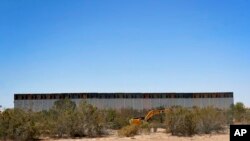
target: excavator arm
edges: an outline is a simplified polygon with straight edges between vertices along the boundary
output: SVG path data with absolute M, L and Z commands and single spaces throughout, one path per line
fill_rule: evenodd
M 141 122 L 149 122 L 147 121 L 153 117 L 153 116 L 161 114 L 166 112 L 170 109 L 154 109 L 156 110 L 151 110 L 147 113 L 145 117 L 138 117 L 130 119 L 130 124 L 135 125 L 139 125 L 143 123 Z
M 154 116 L 165 112 L 165 110 L 153 110 L 149 111 L 145 117 L 145 119 L 143 120 L 147 121 L 153 117 Z

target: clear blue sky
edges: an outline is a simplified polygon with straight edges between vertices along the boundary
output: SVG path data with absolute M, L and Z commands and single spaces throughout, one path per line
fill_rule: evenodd
M 235 101 L 241 101 L 250 107 L 250 1 L 244 0 L 156 0 L 105 0 L 70 1 L 56 0 L 0 0 L 0 105 L 7 107 L 13 107 L 13 94 L 31 92 L 180 92 L 233 91 L 235 95 Z

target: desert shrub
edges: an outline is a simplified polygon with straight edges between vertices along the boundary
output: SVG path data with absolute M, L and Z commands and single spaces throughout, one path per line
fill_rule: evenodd
M 100 135 L 104 133 L 103 131 L 104 127 L 104 113 L 99 110 L 91 105 L 86 103 L 85 101 L 81 101 L 78 107 L 76 107 L 74 102 L 73 102 L 68 99 L 64 99 L 56 102 L 52 110 L 50 110 L 47 116 L 49 124 L 48 122 L 47 130 L 43 130 L 46 131 L 51 131 L 51 135 L 55 137 L 84 137 L 86 136 L 91 137 Z
M 103 111 L 105 114 L 105 120 L 107 128 L 112 129 L 120 129 L 125 126 L 128 125 L 128 117 L 122 116 L 122 114 L 121 113 L 117 111 L 112 109 L 107 109 L 109 110 L 103 110 Z
M 142 133 L 149 134 L 150 132 L 150 130 L 153 126 L 154 128 L 154 125 L 147 122 L 142 122 L 142 123 L 139 127 L 139 132 Z
M 4 140 L 12 139 L 13 140 L 31 140 L 36 139 L 39 135 L 39 129 L 34 121 L 33 114 L 32 112 L 26 112 L 22 110 L 18 109 L 8 109 L 3 112 L 0 117 L 0 138 L 2 138 Z
M 249 123 L 250 116 L 249 112 L 249 108 L 248 110 L 243 103 L 239 102 L 234 105 L 232 105 L 231 109 L 228 111 L 231 113 L 234 120 L 234 123 L 241 124 L 245 124 Z
M 68 99 L 62 99 L 64 100 L 59 100 L 55 102 L 53 108 L 49 111 L 50 113 L 50 120 L 49 118 L 50 123 L 49 123 L 51 127 L 50 126 L 51 134 L 54 136 L 58 137 L 69 136 L 71 131 L 72 131 L 74 118 L 75 118 L 75 114 L 76 104 L 70 100 Z
M 166 120 L 165 122 L 167 126 L 167 131 L 172 133 L 172 135 L 189 136 L 196 134 L 207 134 L 213 132 L 217 132 L 224 131 L 225 125 L 227 125 L 227 116 L 225 111 L 219 110 L 211 107 L 203 108 L 190 108 L 192 109 L 178 107 L 174 108 L 167 113 L 166 116 Z
M 247 109 L 246 112 L 246 117 L 245 115 L 246 119 L 246 124 L 250 124 L 250 109 Z
M 227 120 L 226 120 L 228 125 L 235 123 L 234 122 L 234 118 L 233 109 L 233 105 L 231 105 L 231 107 L 229 109 L 225 110 L 226 116 L 227 116 Z
M 225 112 L 225 111 L 220 110 L 210 107 L 206 107 L 208 108 L 199 109 L 195 112 L 198 116 L 198 120 L 196 124 L 197 124 L 197 132 L 199 133 L 203 133 L 208 134 L 212 132 L 213 131 L 217 132 L 222 131 L 227 123 L 227 116 Z
M 52 112 L 47 111 L 43 111 L 39 112 L 33 112 L 33 119 L 36 125 L 39 130 L 38 130 L 40 135 L 47 136 L 52 136 L 53 132 L 52 133 L 53 129 L 54 128 L 51 128 L 55 126 L 51 126 L 55 124 L 53 119 L 52 116 Z
M 104 132 L 105 121 L 103 117 L 104 117 L 104 113 L 100 111 L 95 107 L 91 106 L 93 105 L 88 104 L 84 101 L 82 101 L 77 109 L 77 110 L 75 113 L 73 123 L 73 127 L 71 132 L 70 135 L 74 137 L 76 136 L 80 136 L 81 137 L 86 136 L 90 137 L 102 135 Z
M 196 133 L 196 125 L 195 123 L 197 119 L 195 114 L 193 113 L 194 112 L 185 108 L 178 107 L 173 109 L 167 113 L 166 118 L 167 116 L 165 123 L 166 121 L 168 131 L 169 131 L 173 134 L 171 135 L 189 136 L 190 136 Z
M 118 136 L 125 137 L 130 137 L 135 135 L 138 134 L 139 130 L 139 127 L 135 125 L 130 125 L 126 126 L 122 128 L 118 131 Z

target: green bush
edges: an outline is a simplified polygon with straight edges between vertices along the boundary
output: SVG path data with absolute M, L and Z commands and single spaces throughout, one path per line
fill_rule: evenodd
M 48 111 L 37 112 L 25 111 L 18 109 L 14 109 L 6 110 L 0 114 L 0 139 L 7 140 L 9 139 L 14 140 L 31 140 L 36 139 L 40 137 L 40 135 L 44 136 L 59 137 L 85 137 L 85 136 L 89 137 L 98 136 L 104 134 L 105 124 L 105 112 L 102 111 L 83 101 L 76 107 L 75 103 L 67 99 L 57 101 L 52 109 Z
M 96 108 L 89 104 L 88 104 L 84 101 L 80 102 L 79 106 L 77 107 L 74 105 L 76 104 L 66 99 L 61 101 L 56 102 L 54 107 L 50 112 L 51 118 L 50 116 L 51 128 L 48 129 L 50 129 L 53 136 L 60 137 L 66 136 L 67 137 L 83 137 L 87 136 L 89 137 L 98 136 L 102 134 L 103 134 L 104 122 L 104 114 Z
M 239 124 L 249 124 L 250 122 L 250 109 L 247 109 L 243 103 L 239 102 L 234 105 L 232 105 L 231 110 L 230 108 L 229 113 L 231 113 L 231 114 L 233 118 L 234 123 Z
M 8 109 L 1 113 L 0 120 L 0 138 L 4 140 L 10 139 L 15 140 L 32 140 L 37 138 L 38 136 L 39 138 L 39 129 L 37 125 L 34 121 L 33 114 L 32 112 L 26 112 L 19 109 Z
M 71 131 L 73 130 L 73 124 L 75 116 L 76 104 L 70 100 L 68 99 L 63 99 L 65 100 L 60 100 L 56 101 L 53 107 L 49 112 L 50 116 L 50 119 L 47 119 L 51 122 L 50 125 L 52 127 L 48 128 L 51 130 L 51 134 L 56 137 L 70 136 Z
M 197 124 L 197 132 L 199 133 L 203 133 L 208 134 L 212 132 L 212 131 L 219 132 L 224 130 L 225 126 L 226 124 L 227 126 L 227 116 L 225 112 L 226 111 L 224 111 L 209 107 L 206 108 L 200 109 L 196 112 L 196 113 L 199 117 Z
M 130 137 L 135 135 L 138 134 L 139 130 L 139 127 L 135 125 L 130 125 L 126 126 L 122 128 L 118 131 L 118 136 L 125 137 Z
M 107 128 L 112 129 L 120 129 L 125 126 L 128 125 L 128 120 L 129 118 L 125 116 L 122 116 L 121 112 L 115 111 L 117 110 L 109 109 L 107 110 L 103 110 L 103 111 L 105 114 L 105 120 Z
M 246 112 L 246 124 L 250 124 L 250 109 L 247 109 Z
M 191 136 L 195 134 L 207 134 L 213 132 L 217 132 L 224 131 L 224 129 L 227 124 L 227 116 L 225 111 L 224 111 L 209 107 L 205 108 L 194 108 L 190 109 L 186 108 L 179 107 L 175 108 L 174 108 L 167 113 L 166 116 L 166 123 L 167 131 L 172 133 L 172 135 L 185 136 Z
M 81 102 L 75 113 L 73 121 L 73 127 L 71 132 L 70 135 L 74 137 L 76 136 L 80 136 L 81 137 L 86 136 L 90 137 L 102 135 L 104 133 L 104 129 L 105 121 L 103 117 L 104 117 L 104 114 L 96 108 L 89 104 L 88 105 L 85 101 Z
M 181 108 L 177 107 L 179 108 L 174 108 L 169 112 L 167 113 L 166 118 L 167 116 L 165 123 L 166 121 L 168 131 L 169 131 L 173 134 L 171 135 L 189 136 L 190 136 L 196 133 L 196 125 L 195 123 L 197 119 L 195 114 L 193 113 L 194 112 L 185 108 Z

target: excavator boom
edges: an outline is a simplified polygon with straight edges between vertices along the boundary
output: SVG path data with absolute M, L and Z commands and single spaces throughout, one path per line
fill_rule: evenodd
M 155 110 L 150 110 L 146 115 L 145 117 L 139 117 L 130 119 L 130 124 L 135 125 L 139 125 L 143 123 L 144 122 L 149 122 L 147 121 L 153 117 L 153 116 L 164 113 L 170 110 L 168 109 L 153 109 Z

